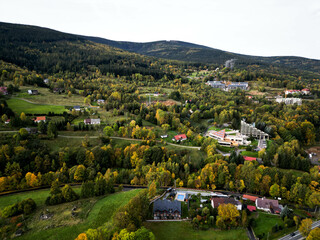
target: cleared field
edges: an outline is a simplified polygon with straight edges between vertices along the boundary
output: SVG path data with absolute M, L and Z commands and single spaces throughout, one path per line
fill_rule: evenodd
M 80 234 L 90 228 L 96 228 L 111 220 L 112 215 L 117 209 L 126 204 L 141 190 L 137 189 L 137 190 L 116 193 L 99 199 L 95 202 L 92 202 L 92 199 L 85 199 L 70 203 L 63 204 L 56 206 L 51 206 L 54 208 L 49 211 L 57 212 L 50 220 L 39 220 L 38 215 L 39 211 L 44 211 L 44 209 L 40 209 L 30 221 L 27 225 L 33 227 L 29 232 L 19 238 L 20 239 L 28 239 L 32 240 L 36 239 L 57 240 L 55 239 L 65 240 L 75 239 Z M 71 208 L 74 206 L 79 207 L 79 214 L 75 217 L 71 217 Z
M 262 212 L 258 212 L 259 216 L 255 221 L 256 225 L 253 229 L 257 237 L 258 236 L 264 234 L 265 234 L 263 238 L 261 239 L 267 239 L 268 232 L 271 232 L 268 234 L 271 234 L 272 227 L 276 225 L 276 224 L 281 225 L 282 221 L 280 217 L 278 216 L 265 213 Z
M 74 94 L 70 97 L 68 97 L 66 93 L 60 93 L 62 94 L 54 93 L 50 92 L 49 88 L 36 87 L 32 86 L 20 86 L 20 88 L 21 92 L 19 93 L 17 97 L 21 98 L 25 98 L 33 102 L 43 104 L 62 105 L 62 106 L 66 105 L 70 106 L 77 105 L 84 106 L 84 97 L 79 95 Z M 39 94 L 40 95 L 29 95 L 27 92 L 28 89 L 38 90 Z
M 36 202 L 37 206 L 37 207 L 41 207 L 45 205 L 45 200 L 49 195 L 50 189 L 44 189 L 40 190 L 37 190 L 20 193 L 12 194 L 13 195 L 1 196 L 0 199 L 0 209 L 2 209 L 7 206 L 18 202 L 25 199 L 30 198 L 31 198 Z M 76 186 L 72 187 L 75 191 L 76 193 L 80 193 L 80 186 Z
M 217 229 L 212 229 L 205 231 L 200 231 L 194 230 L 189 222 L 148 222 L 144 224 L 146 228 L 150 229 L 154 234 L 157 240 L 162 240 L 164 239 L 173 240 L 179 239 L 190 240 L 237 240 L 248 239 L 245 229 L 237 229 L 225 231 L 215 230 Z
M 49 105 L 33 104 L 20 99 L 10 98 L 12 99 L 7 100 L 7 103 L 8 105 L 13 111 L 18 113 L 19 115 L 22 111 L 23 112 L 27 114 L 48 114 L 48 112 L 53 112 L 57 114 L 60 114 L 66 111 L 69 111 L 63 106 L 53 105 Z

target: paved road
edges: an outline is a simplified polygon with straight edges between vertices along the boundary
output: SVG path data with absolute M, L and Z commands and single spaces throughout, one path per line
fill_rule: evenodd
M 0 133 L 15 133 L 19 131 L 17 131 L 0 131 Z
M 304 238 L 300 233 L 299 231 L 295 231 L 294 234 L 296 235 L 292 236 L 289 234 L 279 239 L 280 240 L 297 240 L 304 239 Z M 318 222 L 314 222 L 312 225 L 312 229 L 317 228 L 315 227 L 320 227 L 320 221 L 316 221 Z
M 251 227 L 247 227 L 247 234 L 249 239 L 252 240 L 256 240 L 255 236 L 254 235 L 253 231 Z
M 166 144 L 178 147 L 193 149 L 201 150 L 200 149 L 202 148 L 195 146 L 188 146 L 182 145 L 171 143 L 166 142 Z M 109 137 L 112 139 L 116 139 L 132 141 L 143 141 L 145 140 L 139 139 L 128 138 L 122 137 Z M 83 138 L 86 136 L 76 136 L 62 135 L 58 135 L 58 137 L 69 138 Z M 98 136 L 88 136 L 88 138 L 90 138 L 95 139 L 100 137 Z M 160 143 L 162 141 L 157 141 L 159 140 L 155 141 Z

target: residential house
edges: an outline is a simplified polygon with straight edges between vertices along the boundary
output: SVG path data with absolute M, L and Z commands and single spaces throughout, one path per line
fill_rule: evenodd
M 28 90 L 28 94 L 31 95 L 38 95 L 39 94 L 38 90 Z
M 105 102 L 105 100 L 103 99 L 98 99 L 97 102 L 98 105 L 103 105 Z
M 38 116 L 40 117 L 36 117 L 34 120 L 35 123 L 46 122 L 46 116 Z
M 223 81 L 209 81 L 206 83 L 209 87 L 210 86 L 213 88 L 222 89 L 220 90 L 225 90 L 226 86 L 227 85 L 221 82 Z
M 50 79 L 44 79 L 43 82 L 48 85 L 50 81 L 48 80 Z
M 5 124 L 9 124 L 10 123 L 10 119 L 7 119 L 5 122 Z
M 169 136 L 167 135 L 161 135 L 161 138 L 167 138 Z
M 256 158 L 247 156 L 243 156 L 244 160 L 247 161 L 256 161 L 257 159 Z
M 175 200 L 173 201 L 166 199 L 163 200 L 159 199 L 154 202 L 153 211 L 155 221 L 156 220 L 179 219 L 181 219 L 181 202 Z
M 228 85 L 227 88 L 229 90 L 233 90 L 237 89 L 246 90 L 249 88 L 248 82 L 230 82 L 232 83 Z
M 245 200 L 249 200 L 255 202 L 258 197 L 250 195 L 247 195 L 245 194 L 241 197 Z
M 239 201 L 232 198 L 219 198 L 213 197 L 211 200 L 211 204 L 213 208 L 218 208 L 219 205 L 224 204 L 231 204 L 235 205 L 238 210 L 242 210 L 242 203 Z
M 275 100 L 278 103 L 282 103 L 282 102 L 286 104 L 287 105 L 295 105 L 293 104 L 301 105 L 302 103 L 302 99 L 300 98 L 284 98 L 280 96 L 277 96 Z
M 0 93 L 3 95 L 8 95 L 7 87 L 0 87 Z
M 178 142 L 181 142 L 187 140 L 187 136 L 185 134 L 182 134 L 174 136 L 175 137 L 171 140 Z
M 275 213 L 279 213 L 281 212 L 281 208 L 279 206 L 278 200 L 269 199 L 265 198 L 257 198 L 255 202 L 256 206 L 258 210 L 262 210 L 268 212 Z
M 306 88 L 302 89 L 301 92 L 305 95 L 309 95 L 310 94 L 310 90 Z
M 74 106 L 74 110 L 76 111 L 80 111 L 81 110 L 80 106 Z
M 84 124 L 87 125 L 95 125 L 100 124 L 101 120 L 100 122 L 100 118 L 96 119 L 84 119 Z

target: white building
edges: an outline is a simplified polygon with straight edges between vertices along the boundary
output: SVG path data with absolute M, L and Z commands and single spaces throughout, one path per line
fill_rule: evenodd
M 300 98 L 285 98 L 278 96 L 277 96 L 275 100 L 278 103 L 282 103 L 282 102 L 286 104 L 287 105 L 292 105 L 296 104 L 298 105 L 302 105 L 302 99 Z

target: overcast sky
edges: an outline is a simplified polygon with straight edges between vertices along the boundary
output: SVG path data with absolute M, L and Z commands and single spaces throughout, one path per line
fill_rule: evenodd
M 190 42 L 228 51 L 245 54 L 267 56 L 292 55 L 320 59 L 320 0 L 173 0 L 43 0 L 0 0 L 1 13 L 0 21 L 34 25 L 46 27 L 65 32 L 91 36 L 96 36 L 114 40 L 144 42 L 162 40 L 178 40 Z

